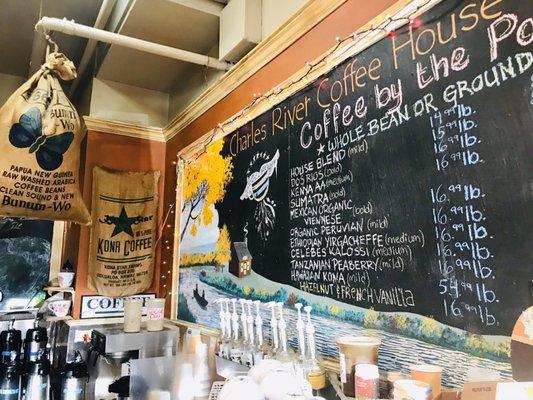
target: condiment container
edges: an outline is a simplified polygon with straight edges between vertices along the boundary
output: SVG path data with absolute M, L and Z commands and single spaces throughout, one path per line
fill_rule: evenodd
M 387 399 L 393 399 L 394 397 L 394 383 L 399 380 L 403 380 L 407 378 L 399 371 L 390 371 L 386 373 L 386 391 L 385 389 L 386 394 L 385 395 Z
M 15 359 L 6 364 L 1 363 L 0 368 L 0 399 L 5 400 L 16 400 L 20 399 L 21 383 L 21 366 Z
M 264 394 L 267 400 L 284 400 L 288 394 L 300 392 L 301 388 L 295 375 L 286 369 L 279 369 L 281 370 L 270 371 L 263 379 L 260 386 L 261 390 Z
M 438 366 L 434 365 L 424 364 L 419 365 L 414 365 L 410 366 L 411 375 L 411 379 L 424 382 L 430 385 L 432 389 L 432 393 L 434 397 L 440 396 L 441 390 L 441 382 L 442 368 Z
M 263 359 L 257 364 L 252 367 L 248 373 L 248 376 L 252 378 L 259 386 L 266 375 L 267 376 L 271 371 L 278 370 L 282 369 L 282 365 L 279 361 L 272 359 Z
M 316 368 L 311 370 L 307 372 L 307 379 L 311 386 L 313 390 L 320 390 L 326 387 L 327 382 L 326 381 L 326 372 L 324 369 L 320 368 Z
M 184 354 L 191 355 L 195 354 L 197 344 L 201 342 L 201 334 L 199 329 L 193 328 L 189 328 L 186 333 L 185 336 L 182 350 Z
M 337 339 L 339 349 L 340 375 L 343 392 L 346 396 L 355 397 L 355 383 L 354 378 L 356 364 L 378 364 L 378 351 L 381 341 L 378 337 L 355 336 L 345 336 Z
M 394 400 L 433 400 L 432 391 L 430 385 L 424 382 L 412 380 L 399 380 L 394 383 Z
M 377 366 L 372 364 L 357 364 L 355 368 L 355 396 L 357 400 L 364 400 L 377 399 L 379 396 L 379 371 Z
M 265 396 L 259 387 L 250 377 L 244 376 L 236 376 L 229 379 L 224 385 L 218 395 L 218 400 L 234 400 L 238 399 L 257 400 L 265 400 Z

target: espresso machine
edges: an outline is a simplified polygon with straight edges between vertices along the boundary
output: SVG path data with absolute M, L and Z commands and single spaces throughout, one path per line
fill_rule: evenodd
M 129 366 L 130 360 L 142 358 L 162 357 L 166 356 L 171 357 L 175 355 L 179 334 L 179 328 L 171 325 L 165 327 L 163 331 L 151 332 L 144 329 L 137 333 L 123 333 L 123 324 L 113 324 L 92 329 L 90 347 L 87 359 L 90 379 L 87 388 L 87 399 L 104 400 L 114 400 L 118 397 L 113 388 L 130 375 Z

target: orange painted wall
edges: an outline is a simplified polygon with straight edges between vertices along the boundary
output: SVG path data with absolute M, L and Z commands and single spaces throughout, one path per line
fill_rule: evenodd
M 347 36 L 394 4 L 395 0 L 372 0 L 365 2 L 358 0 L 349 0 L 341 6 L 304 35 L 250 78 L 243 82 L 239 86 L 178 134 L 167 143 L 166 156 L 167 168 L 164 197 L 166 203 L 174 202 L 175 198 L 176 175 L 172 163 L 176 158 L 176 153 L 212 129 L 219 123 L 237 113 L 252 101 L 254 93 L 263 93 L 267 92 L 291 76 L 304 66 L 306 61 L 315 59 L 335 45 L 335 37 Z M 162 257 L 167 260 L 172 260 L 172 249 L 162 248 Z M 170 235 L 174 228 L 169 226 L 165 231 Z
M 83 176 L 83 198 L 89 208 L 91 207 L 92 189 L 92 170 L 96 165 L 123 171 L 148 171 L 157 170 L 161 172 L 161 177 L 159 183 L 159 193 L 163 192 L 165 171 L 165 143 L 98 132 L 89 131 L 85 140 L 86 146 Z M 71 248 L 77 244 L 76 281 L 76 299 L 73 310 L 73 316 L 78 319 L 80 311 L 81 296 L 93 293 L 87 288 L 87 273 L 90 230 L 86 227 L 80 227 L 78 239 L 74 234 L 74 239 L 67 244 L 66 253 L 74 254 L 76 249 Z M 154 280 L 152 286 L 148 292 L 158 292 L 160 272 L 159 266 L 160 246 L 165 242 L 161 240 L 156 250 Z M 159 196 L 159 203 L 158 222 L 163 219 L 163 197 Z
M 325 52 L 335 44 L 335 37 L 348 35 L 395 3 L 395 0 L 372 0 L 362 4 L 360 0 L 346 0 L 348 1 L 318 24 L 255 74 L 241 84 L 167 143 L 163 143 L 146 140 L 89 131 L 86 139 L 85 166 L 83 189 L 83 196 L 89 207 L 91 202 L 92 166 L 99 165 L 124 171 L 138 171 L 159 170 L 163 172 L 160 182 L 159 222 L 166 214 L 170 205 L 175 202 L 176 175 L 174 162 L 177 152 L 209 131 L 219 123 L 237 113 L 251 101 L 253 93 L 265 93 L 302 68 L 307 60 L 312 60 Z M 164 227 L 162 239 L 156 251 L 154 281 L 150 291 L 165 297 L 171 287 L 171 276 L 165 272 L 172 266 L 173 253 L 174 216 L 172 213 Z M 87 268 L 89 237 L 89 228 L 81 227 L 78 235 L 73 228 L 73 238 L 65 254 L 77 254 L 76 301 L 73 312 L 74 317 L 79 317 L 81 296 L 92 293 L 87 289 Z M 167 311 L 171 308 L 167 302 Z

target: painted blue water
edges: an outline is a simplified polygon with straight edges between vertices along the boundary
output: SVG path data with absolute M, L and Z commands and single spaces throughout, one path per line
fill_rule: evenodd
M 379 367 L 385 371 L 400 370 L 407 375 L 411 364 L 428 363 L 441 366 L 443 370 L 443 385 L 450 387 L 458 387 L 463 385 L 468 368 L 474 366 L 498 371 L 503 378 L 510 378 L 512 374 L 510 364 L 477 357 L 464 352 L 444 348 L 415 339 L 405 337 L 392 333 L 368 329 L 320 315 L 313 315 L 312 320 L 315 326 L 318 352 L 326 357 L 338 357 L 338 348 L 335 341 L 337 337 L 348 335 L 367 335 L 378 336 L 382 341 L 379 353 Z M 189 309 L 199 324 L 210 327 L 219 328 L 219 307 L 214 302 L 217 298 L 234 297 L 199 281 L 199 270 L 184 270 L 180 275 L 180 293 L 185 295 Z M 284 314 L 289 329 L 288 334 L 289 340 L 293 346 L 297 347 L 297 337 L 296 328 L 297 313 L 295 309 L 286 307 Z M 206 309 L 202 309 L 195 300 L 192 294 L 197 283 L 201 294 L 205 289 L 205 296 L 209 303 Z M 264 332 L 269 333 L 268 322 L 270 318 L 270 311 L 263 307 L 261 313 L 264 323 Z

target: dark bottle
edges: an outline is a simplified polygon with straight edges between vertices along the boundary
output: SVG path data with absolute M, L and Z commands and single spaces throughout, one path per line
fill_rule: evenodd
M 21 393 L 21 383 L 20 364 L 14 360 L 8 363 L 0 365 L 0 400 L 19 400 Z

